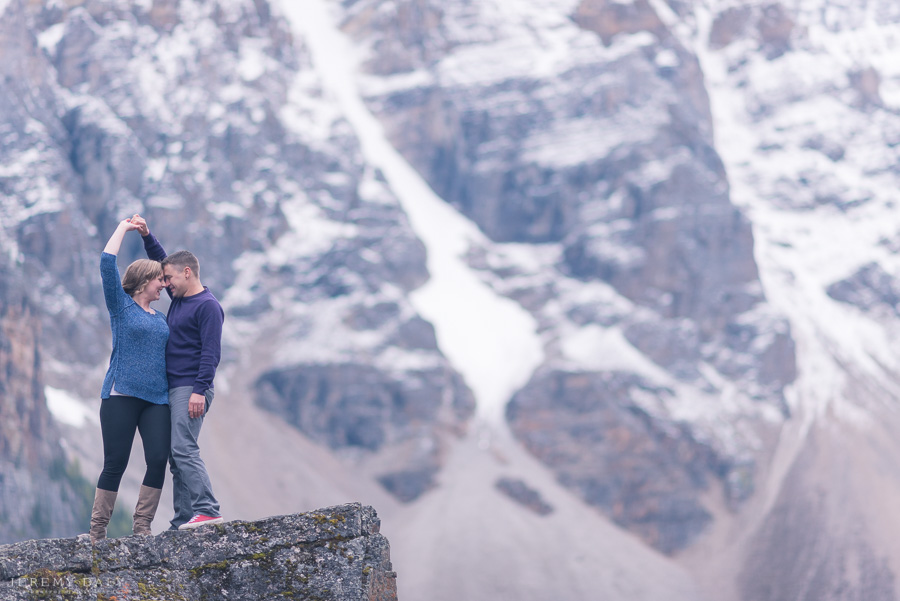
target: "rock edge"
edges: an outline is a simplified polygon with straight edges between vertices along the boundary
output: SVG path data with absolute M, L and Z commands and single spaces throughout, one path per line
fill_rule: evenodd
M 31 540 L 0 547 L 0 598 L 12 601 L 38 599 L 77 601 L 138 601 L 239 600 L 396 601 L 396 574 L 392 571 L 389 542 L 380 532 L 380 521 L 373 507 L 352 503 L 303 513 L 272 517 L 252 522 L 234 521 L 187 531 L 168 531 L 156 536 L 132 536 L 106 540 L 93 547 L 86 535 L 70 538 Z

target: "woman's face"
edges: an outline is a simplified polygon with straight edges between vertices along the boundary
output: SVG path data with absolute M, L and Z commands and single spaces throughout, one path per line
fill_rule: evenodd
M 158 278 L 149 281 L 145 289 L 145 291 L 151 301 L 159 300 L 161 291 L 165 286 L 164 278 L 161 274 Z

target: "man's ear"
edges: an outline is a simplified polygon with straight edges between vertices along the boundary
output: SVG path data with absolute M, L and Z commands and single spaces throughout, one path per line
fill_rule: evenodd
M 186 266 L 185 265 L 183 272 L 185 279 L 190 279 L 192 275 L 192 271 L 190 267 Z

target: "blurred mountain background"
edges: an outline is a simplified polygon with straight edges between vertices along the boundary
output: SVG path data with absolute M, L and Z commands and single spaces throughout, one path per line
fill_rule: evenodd
M 118 221 L 139 211 L 169 251 L 188 247 L 201 259 L 201 277 L 226 307 L 224 351 L 201 447 L 226 519 L 250 519 L 358 500 L 377 508 L 390 543 L 401 600 L 879 601 L 900 598 L 900 443 L 898 334 L 900 330 L 900 4 L 886 0 L 94 0 L 0 1 L 0 542 L 84 533 L 101 462 L 97 396 L 112 344 L 99 281 L 99 254 Z M 120 495 L 126 514 L 137 494 L 143 463 L 137 447 Z M 134 233 L 120 253 L 120 268 L 143 253 Z M 172 512 L 165 502 L 153 528 L 163 530 Z

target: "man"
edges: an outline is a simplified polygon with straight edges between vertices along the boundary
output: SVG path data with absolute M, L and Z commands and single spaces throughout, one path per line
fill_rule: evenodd
M 132 219 L 142 236 L 147 257 L 162 262 L 164 281 L 171 300 L 167 318 L 170 333 L 166 349 L 166 364 L 171 415 L 171 451 L 169 462 L 173 480 L 173 500 L 175 513 L 170 529 L 191 529 L 203 525 L 223 522 L 205 465 L 199 454 L 198 438 L 203 421 L 214 397 L 213 381 L 220 358 L 222 329 L 224 313 L 217 299 L 201 282 L 198 259 L 191 253 L 183 250 L 168 256 L 141 216 L 135 215 Z

